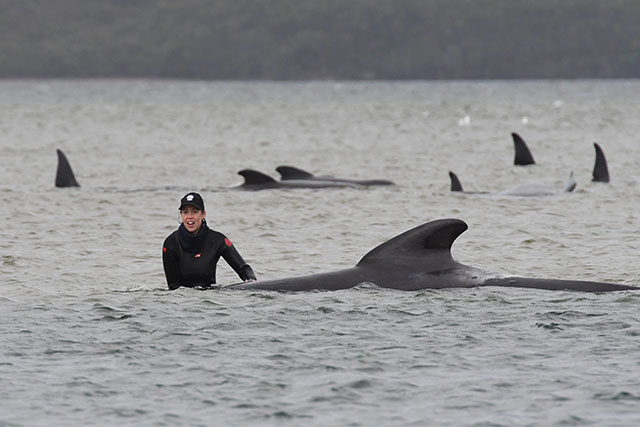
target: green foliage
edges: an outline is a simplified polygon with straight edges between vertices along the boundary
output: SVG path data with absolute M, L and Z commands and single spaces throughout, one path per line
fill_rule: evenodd
M 210 79 L 422 79 L 508 78 L 627 78 L 640 77 L 640 3 L 633 0 L 326 0 L 0 0 L 0 77 L 164 77 Z

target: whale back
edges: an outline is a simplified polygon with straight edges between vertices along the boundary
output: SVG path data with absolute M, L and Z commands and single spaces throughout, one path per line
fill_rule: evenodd
M 281 176 L 281 180 L 292 180 L 309 179 L 314 177 L 314 175 L 304 170 L 291 166 L 287 166 L 283 165 L 277 167 L 276 170 Z
M 526 165 L 535 164 L 535 161 L 527 145 L 524 141 L 516 132 L 512 133 L 512 137 L 514 144 L 515 150 L 515 154 L 514 165 Z
M 607 162 L 604 153 L 602 149 L 598 143 L 594 143 L 596 155 L 593 172 L 593 176 L 592 181 L 597 182 L 603 182 L 608 183 L 610 180 Z
M 457 265 L 451 255 L 451 247 L 456 238 L 465 231 L 468 227 L 464 221 L 456 219 L 440 219 L 423 224 L 399 235 L 378 246 L 369 252 L 358 262 L 357 267 L 370 266 L 387 266 L 391 265 L 402 266 L 405 270 L 409 269 L 423 271 L 443 270 L 450 266 Z
M 55 181 L 55 186 L 60 188 L 69 187 L 79 187 L 71 167 L 64 153 L 59 149 L 56 150 L 57 153 L 58 161 L 56 176 Z
M 271 177 L 261 172 L 251 169 L 243 169 L 237 173 L 242 176 L 246 181 L 242 185 L 256 186 L 261 185 L 266 186 L 273 185 L 277 183 L 277 181 Z

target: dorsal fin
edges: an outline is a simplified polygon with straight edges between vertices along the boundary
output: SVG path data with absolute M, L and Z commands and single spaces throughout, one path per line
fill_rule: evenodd
M 569 177 L 566 182 L 563 191 L 566 192 L 571 192 L 576 188 L 577 184 L 576 180 L 575 180 L 573 171 L 571 171 Z
M 59 149 L 57 149 L 58 162 L 56 175 L 55 182 L 55 187 L 80 187 L 76 180 L 74 174 L 68 161 L 64 153 Z
M 277 184 L 276 180 L 269 176 L 261 172 L 255 170 L 249 169 L 245 169 L 238 172 L 238 174 L 244 177 L 245 181 L 244 185 L 254 185 Z
M 441 268 L 445 263 L 454 262 L 451 256 L 451 247 L 456 238 L 468 228 L 466 222 L 456 219 L 440 219 L 423 224 L 399 235 L 373 249 L 359 261 L 358 266 L 376 264 L 408 264 L 413 265 L 424 264 L 437 258 Z M 430 259 L 425 259 L 428 254 Z
M 281 165 L 276 168 L 276 170 L 281 176 L 281 180 L 296 180 L 313 178 L 314 175 L 304 170 L 291 166 Z
M 535 164 L 535 161 L 529 149 L 524 141 L 516 132 L 511 133 L 515 148 L 515 156 L 514 165 L 526 165 Z
M 610 180 L 606 158 L 602 149 L 598 143 L 594 143 L 596 154 L 595 162 L 593 172 L 593 176 L 592 181 L 599 182 L 603 182 L 608 183 Z
M 454 172 L 449 171 L 449 173 L 451 184 L 451 190 L 449 191 L 455 191 L 462 192 L 464 191 L 461 183 L 457 176 Z

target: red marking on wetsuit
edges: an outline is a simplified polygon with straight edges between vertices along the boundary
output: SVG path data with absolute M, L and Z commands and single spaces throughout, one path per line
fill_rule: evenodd
M 233 246 L 232 245 L 232 242 L 227 238 L 225 238 L 225 244 L 229 247 Z
M 201 253 L 198 253 L 193 256 L 196 258 L 200 258 L 201 257 Z
M 167 252 L 167 248 L 165 247 L 163 247 L 163 252 Z

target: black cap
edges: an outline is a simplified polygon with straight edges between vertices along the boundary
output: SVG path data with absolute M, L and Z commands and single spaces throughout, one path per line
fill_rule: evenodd
M 194 192 L 190 192 L 183 197 L 180 204 L 179 210 L 181 210 L 187 205 L 191 205 L 195 207 L 200 210 L 204 210 L 204 203 L 202 197 L 198 193 Z

